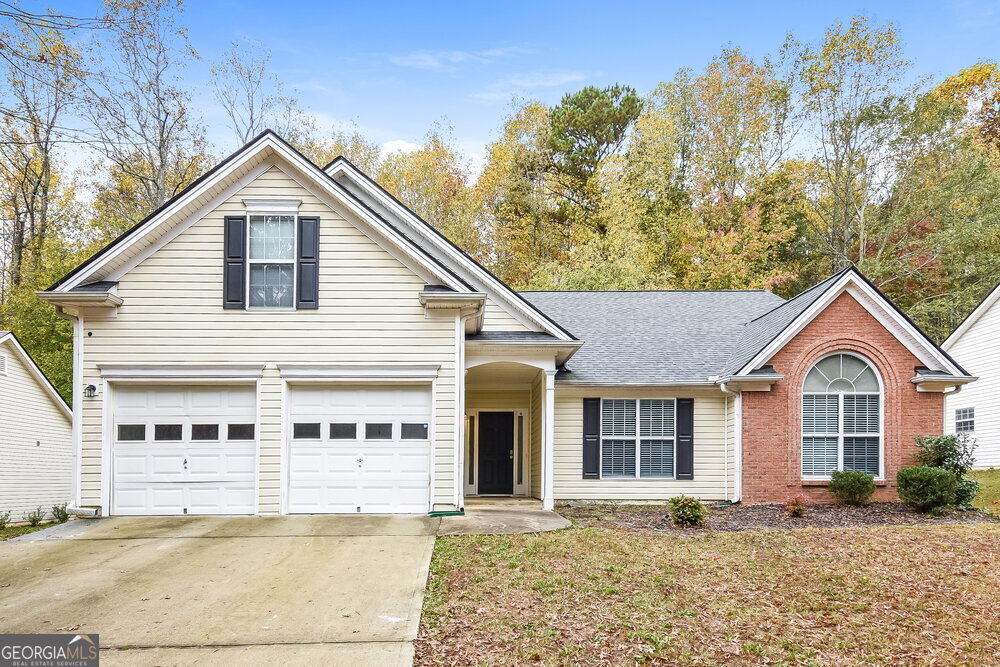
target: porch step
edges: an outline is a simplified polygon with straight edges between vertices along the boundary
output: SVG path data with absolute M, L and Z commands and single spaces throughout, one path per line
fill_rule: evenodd
M 467 497 L 465 500 L 465 507 L 470 510 L 483 509 L 534 510 L 542 510 L 542 503 L 539 499 L 523 497 Z

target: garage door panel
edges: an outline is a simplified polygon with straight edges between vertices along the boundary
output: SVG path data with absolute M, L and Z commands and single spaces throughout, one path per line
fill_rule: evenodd
M 256 423 L 256 392 L 253 386 L 150 387 L 124 387 L 114 392 L 116 438 L 119 424 L 143 425 L 137 436 L 147 440 L 116 440 L 114 444 L 112 512 L 116 514 L 158 515 L 189 514 L 249 514 L 255 511 L 256 440 L 225 441 L 228 423 Z M 162 437 L 178 437 L 179 430 L 179 440 L 153 440 L 158 434 Z M 128 439 L 137 435 L 133 433 L 120 436 Z M 196 436 L 193 425 L 201 425 Z M 206 440 L 205 435 L 223 440 Z
M 299 513 L 422 513 L 429 509 L 429 478 L 430 440 L 402 440 L 402 423 L 430 423 L 431 392 L 427 386 L 389 387 L 312 387 L 292 388 L 290 393 L 292 432 L 295 424 L 320 424 L 321 437 L 317 439 L 291 439 L 289 446 L 289 477 L 288 512 Z M 331 438 L 331 423 L 355 425 L 348 432 L 363 438 L 367 435 L 382 438 L 377 440 Z M 389 424 L 389 428 L 365 428 L 373 424 Z

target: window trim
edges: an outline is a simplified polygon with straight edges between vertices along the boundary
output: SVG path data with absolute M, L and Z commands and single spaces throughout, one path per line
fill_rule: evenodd
M 876 365 L 867 357 L 851 351 L 834 351 L 816 359 L 808 367 L 802 378 L 802 382 L 799 389 L 799 474 L 801 481 L 828 481 L 832 479 L 832 475 L 803 475 L 804 441 L 806 437 L 837 437 L 837 470 L 844 470 L 844 442 L 846 438 L 857 437 L 878 437 L 878 474 L 874 476 L 875 481 L 885 481 L 884 437 L 885 387 L 880 373 Z M 819 363 L 828 358 L 841 355 L 854 357 L 867 365 L 874 375 L 878 384 L 878 434 L 852 432 L 848 433 L 844 431 L 844 395 L 871 396 L 872 392 L 827 392 L 805 391 L 806 377 Z M 806 395 L 819 396 L 838 395 L 838 432 L 814 432 L 806 433 L 804 429 L 805 399 Z
M 266 212 L 248 209 L 246 217 L 245 243 L 246 261 L 245 283 L 244 287 L 245 309 L 249 311 L 261 311 L 272 312 L 293 311 L 297 310 L 298 276 L 299 212 L 281 211 L 272 211 Z M 263 259 L 252 259 L 251 254 L 251 237 L 252 217 L 266 217 L 268 216 L 291 217 L 293 230 L 292 253 L 291 259 L 285 260 Z M 255 264 L 287 264 L 291 266 L 292 272 L 292 303 L 291 307 L 277 306 L 251 306 L 250 296 L 251 274 L 251 267 Z
M 955 426 L 954 430 L 955 434 L 962 434 L 975 433 L 975 406 L 969 406 L 971 407 L 956 408 L 954 412 L 954 422 Z M 963 429 L 959 429 L 959 424 L 970 424 L 972 428 Z M 961 418 L 960 419 L 959 414 L 964 411 L 969 411 L 969 416 Z
M 628 482 L 646 480 L 667 480 L 676 481 L 677 425 L 677 397 L 600 397 L 598 432 L 599 475 L 598 479 L 603 480 L 624 481 Z M 673 474 L 669 476 L 641 476 L 641 461 L 642 445 L 640 401 L 649 400 L 669 402 L 673 403 L 673 420 L 674 424 L 673 435 L 670 439 L 672 443 L 672 466 Z M 634 476 L 605 476 L 603 468 L 604 439 L 613 440 L 623 440 L 627 441 L 633 438 L 636 446 L 635 455 L 636 466 Z M 604 401 L 616 401 L 614 400 L 635 401 L 635 435 L 631 438 L 627 436 L 605 436 L 603 432 Z M 646 436 L 645 440 L 665 440 L 669 438 Z

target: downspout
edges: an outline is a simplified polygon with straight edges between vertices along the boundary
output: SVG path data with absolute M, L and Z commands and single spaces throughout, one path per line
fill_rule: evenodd
M 722 382 L 720 385 L 721 390 L 726 394 L 734 397 L 734 423 L 733 427 L 734 433 L 734 459 L 735 463 L 734 478 L 734 492 L 730 502 L 740 502 L 742 495 L 742 393 L 730 390 L 728 386 L 728 382 Z M 728 400 L 727 402 L 727 413 L 728 411 Z
M 55 305 L 55 311 L 57 316 L 72 322 L 73 326 L 73 362 L 72 381 L 71 430 L 73 445 L 73 498 L 69 504 L 72 509 L 79 509 L 82 501 L 82 400 L 83 330 L 83 320 L 81 316 L 66 312 L 63 306 Z

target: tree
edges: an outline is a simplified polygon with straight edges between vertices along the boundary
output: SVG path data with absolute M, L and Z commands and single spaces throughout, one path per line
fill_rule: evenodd
M 177 25 L 177 16 L 182 8 L 181 0 L 150 0 L 142 2 L 127 0 L 107 0 L 108 20 L 115 25 L 110 40 L 98 41 L 93 52 L 102 54 L 92 73 L 84 79 L 85 93 L 81 112 L 88 121 L 96 140 L 92 143 L 109 166 L 110 190 L 127 192 L 114 212 L 119 218 L 111 226 L 118 227 L 129 222 L 134 223 L 175 195 L 202 171 L 207 148 L 199 121 L 192 115 L 189 95 L 178 74 L 186 59 L 197 57 L 189 45 L 184 29 Z
M 828 29 L 821 44 L 804 47 L 803 56 L 804 108 L 811 116 L 809 125 L 818 143 L 815 160 L 821 168 L 823 193 L 814 200 L 821 225 L 818 231 L 832 272 L 859 261 L 859 249 L 869 243 L 869 216 L 878 202 L 886 197 L 894 179 L 897 140 L 901 131 L 901 120 L 915 100 L 916 86 L 908 81 L 910 63 L 903 58 L 901 42 L 892 24 L 875 27 L 865 17 L 855 17 L 848 26 L 838 23 Z
M 601 196 L 594 177 L 603 162 L 621 148 L 631 127 L 641 112 L 642 102 L 633 88 L 616 84 L 602 89 L 591 86 L 564 96 L 559 104 L 551 110 L 548 146 L 551 156 L 550 171 L 553 177 L 550 186 L 560 199 L 558 207 L 564 224 L 580 224 L 590 227 L 599 234 L 607 233 L 599 221 L 598 209 Z
M 271 129 L 287 139 L 296 138 L 297 129 L 306 122 L 295 98 L 284 91 L 284 83 L 267 70 L 271 55 L 266 46 L 255 40 L 245 44 L 234 41 L 224 54 L 222 60 L 211 69 L 212 81 L 215 97 L 228 116 L 230 126 L 241 146 L 266 129 Z
M 446 129 L 437 127 L 429 132 L 421 148 L 411 152 L 398 152 L 387 155 L 378 172 L 378 180 L 382 186 L 471 255 L 480 256 L 482 251 L 480 234 L 475 225 L 475 204 L 469 184 L 470 170 L 453 145 Z
M 0 124 L 0 194 L 3 210 L 2 246 L 3 272 L 0 276 L 0 302 L 9 287 L 19 287 L 27 273 L 38 273 L 42 268 L 42 250 L 49 233 L 49 209 L 55 177 L 53 162 L 57 144 L 62 140 L 60 124 L 70 102 L 77 72 L 74 66 L 79 54 L 66 44 L 62 34 L 55 30 L 39 30 L 23 26 L 17 35 L 0 32 L 0 40 L 22 54 L 17 61 L 8 60 L 5 79 L 8 98 L 4 106 L 8 109 L 4 123 Z

